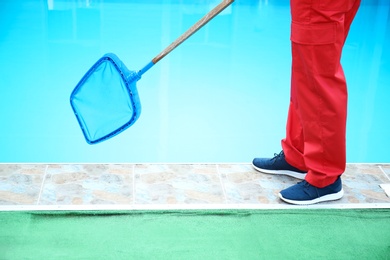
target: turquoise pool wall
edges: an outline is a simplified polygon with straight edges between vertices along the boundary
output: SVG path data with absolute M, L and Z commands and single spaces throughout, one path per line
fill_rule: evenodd
M 239 0 L 147 72 L 137 84 L 142 106 L 141 118 L 130 129 L 112 139 L 100 144 L 91 146 L 86 143 L 69 104 L 70 93 L 87 70 L 105 53 L 114 52 L 132 70 L 140 69 L 220 1 L 113 1 L 34 1 L 22 0 L 17 1 L 3 1 L 0 5 L 0 120 L 0 162 L 250 162 L 254 156 L 271 156 L 280 150 L 280 141 L 284 136 L 289 96 L 290 68 L 291 64 L 289 35 L 290 21 L 288 1 Z M 390 3 L 386 0 L 363 0 L 344 49 L 342 61 L 349 87 L 347 138 L 347 162 L 390 162 L 390 122 L 389 118 L 390 76 Z

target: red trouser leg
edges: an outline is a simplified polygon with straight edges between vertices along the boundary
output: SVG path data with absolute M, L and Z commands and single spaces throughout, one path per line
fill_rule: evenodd
M 291 27 L 292 57 L 291 95 L 286 130 L 286 138 L 282 140 L 282 145 L 287 161 L 292 165 L 303 170 L 308 170 L 306 181 L 315 186 L 321 188 L 331 184 L 344 172 L 346 164 L 346 142 L 345 138 L 347 110 L 347 88 L 344 74 L 340 62 L 342 49 L 351 24 L 360 4 L 360 0 L 291 0 L 292 23 Z

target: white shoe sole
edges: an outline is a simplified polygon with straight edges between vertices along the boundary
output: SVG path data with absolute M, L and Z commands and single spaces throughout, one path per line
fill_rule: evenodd
M 312 200 L 302 201 L 296 200 L 292 200 L 284 198 L 281 194 L 281 193 L 278 194 L 280 198 L 281 199 L 286 202 L 291 204 L 300 205 L 307 205 L 314 204 L 322 202 L 338 200 L 342 198 L 344 194 L 344 192 L 342 188 L 339 192 L 331 194 L 326 195 Z
M 304 180 L 306 176 L 306 173 L 301 173 L 292 171 L 284 170 L 271 170 L 259 168 L 257 167 L 252 163 L 252 165 L 254 168 L 256 170 L 263 173 L 277 175 L 286 175 L 297 179 Z

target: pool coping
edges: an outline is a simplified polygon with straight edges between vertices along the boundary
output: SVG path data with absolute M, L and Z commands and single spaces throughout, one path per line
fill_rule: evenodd
M 0 163 L 3 169 L 0 173 L 4 185 L 0 187 L 0 196 L 3 191 L 1 200 L 0 211 L 6 212 L 11 211 L 111 211 L 210 210 L 251 210 L 294 209 L 390 209 L 390 197 L 384 187 L 390 186 L 390 163 L 347 163 L 346 177 L 350 183 L 346 184 L 349 194 L 349 198 L 343 200 L 310 205 L 293 205 L 285 203 L 279 200 L 277 194 L 281 187 L 292 184 L 296 180 L 284 176 L 260 175 L 252 168 L 250 163 Z M 82 200 L 79 204 L 63 199 L 64 195 L 68 199 L 74 195 L 74 190 L 63 189 L 60 184 L 50 179 L 54 176 L 60 177 L 65 184 L 76 184 L 82 187 L 82 191 L 91 196 L 91 192 L 98 191 L 102 183 L 117 195 L 123 195 L 124 190 L 116 191 L 126 187 L 127 202 L 105 200 L 101 201 Z M 104 169 L 113 169 L 120 172 L 114 172 L 111 176 L 122 177 L 127 175 L 127 186 L 116 186 L 116 182 L 104 183 L 99 179 L 101 172 L 93 172 L 104 164 Z M 19 195 L 28 196 L 30 193 L 19 193 L 28 185 L 34 185 L 36 200 L 26 203 L 14 201 L 8 196 Z M 215 196 L 210 200 L 199 197 L 188 195 L 190 190 L 195 192 Z M 71 176 L 72 174 L 84 173 L 83 181 L 76 178 L 76 182 Z M 17 176 L 29 178 L 26 182 L 13 180 Z M 33 183 L 31 177 L 39 175 L 40 182 Z M 180 199 L 173 202 L 168 200 L 167 194 Z M 39 171 L 34 173 L 29 172 L 32 168 L 38 169 L 34 166 L 39 166 Z M 90 185 L 96 185 L 99 187 L 83 187 L 86 182 Z M 365 193 L 369 194 L 365 199 L 358 198 Z M 167 189 L 160 189 L 159 185 L 166 185 Z M 62 196 L 62 200 L 58 200 L 58 196 Z M 106 176 L 111 174 L 105 171 Z M 48 173 L 50 167 L 54 168 Z M 155 197 L 150 198 L 151 194 Z

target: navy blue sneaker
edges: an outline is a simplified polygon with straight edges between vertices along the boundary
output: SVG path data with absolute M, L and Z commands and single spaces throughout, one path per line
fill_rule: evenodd
M 279 197 L 284 201 L 291 204 L 304 205 L 314 204 L 316 203 L 341 199 L 343 197 L 344 193 L 342 186 L 341 178 L 339 177 L 334 183 L 323 188 L 318 188 L 312 185 L 305 181 L 303 181 L 284 190 L 279 193 Z
M 264 173 L 290 176 L 301 180 L 305 179 L 306 173 L 306 172 L 298 169 L 292 166 L 285 160 L 285 156 L 283 151 L 282 151 L 278 154 L 275 153 L 273 158 L 255 158 L 252 163 L 252 165 L 256 170 Z

